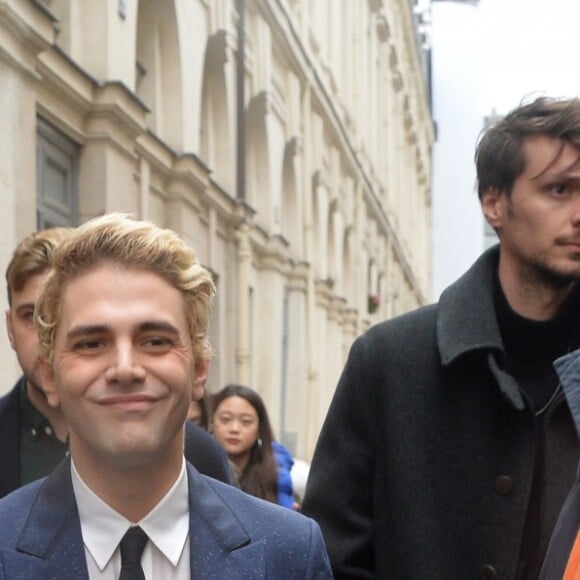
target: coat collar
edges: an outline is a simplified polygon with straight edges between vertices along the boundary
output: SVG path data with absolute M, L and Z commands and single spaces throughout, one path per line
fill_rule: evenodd
M 493 275 L 498 266 L 499 254 L 499 246 L 496 245 L 482 254 L 467 272 L 443 292 L 439 301 L 436 326 L 438 347 L 443 366 L 447 366 L 466 353 L 474 350 L 493 349 L 503 353 L 501 337 L 496 318 L 493 294 Z
M 440 298 L 437 312 L 436 329 L 437 341 L 441 362 L 444 367 L 452 364 L 464 354 L 475 351 L 485 351 L 489 369 L 496 380 L 500 390 L 514 408 L 522 411 L 525 407 L 525 403 L 517 383 L 514 378 L 503 370 L 503 359 L 505 355 L 495 311 L 493 291 L 493 276 L 498 267 L 499 257 L 499 244 L 484 252 L 466 273 L 444 291 Z
M 203 476 L 191 465 L 187 463 L 190 509 L 190 550 L 191 566 L 197 576 L 205 578 L 232 578 L 239 577 L 240 570 L 245 571 L 252 577 L 263 577 L 264 548 L 261 542 L 251 543 L 251 536 L 240 521 L 233 507 L 236 498 L 227 500 L 224 496 L 230 496 L 233 489 L 225 484 L 216 483 Z M 48 572 L 52 570 L 51 566 L 59 567 L 53 571 L 60 577 L 84 579 L 88 578 L 80 523 L 70 477 L 70 459 L 66 458 L 42 484 L 16 545 L 17 550 L 24 558 L 31 555 L 41 559 Z
M 48 568 L 57 564 L 59 577 L 88 579 L 80 522 L 73 492 L 70 471 L 70 459 L 68 456 L 42 484 L 35 499 L 16 545 L 16 551 L 42 559 L 42 565 Z

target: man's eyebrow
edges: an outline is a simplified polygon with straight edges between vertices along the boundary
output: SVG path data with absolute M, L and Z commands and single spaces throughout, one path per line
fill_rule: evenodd
M 166 321 L 146 321 L 139 325 L 139 329 L 142 331 L 155 331 L 168 332 L 174 334 L 179 334 L 177 327 L 170 323 Z
M 25 303 L 21 304 L 16 308 L 16 312 L 19 313 L 23 312 L 30 309 L 34 310 L 35 306 L 35 302 L 31 302 L 29 303 Z
M 81 325 L 74 327 L 67 332 L 67 338 L 73 338 L 81 336 L 88 336 L 110 332 L 112 329 L 110 325 L 106 324 L 91 324 L 87 325 Z M 146 321 L 138 325 L 138 330 L 142 332 L 155 331 L 168 332 L 174 334 L 178 334 L 179 332 L 177 328 L 171 323 L 164 321 Z
M 542 177 L 565 180 L 576 181 L 578 177 L 572 174 L 580 167 L 580 156 L 579 154 L 571 164 L 559 171 L 551 171 L 551 169 L 557 161 L 561 155 L 562 151 L 559 151 L 555 158 L 539 173 L 529 179 L 533 181 Z
M 77 338 L 81 336 L 91 336 L 105 333 L 110 331 L 110 326 L 105 324 L 97 324 L 93 325 L 80 325 L 72 328 L 68 331 L 66 335 L 67 339 L 72 339 Z

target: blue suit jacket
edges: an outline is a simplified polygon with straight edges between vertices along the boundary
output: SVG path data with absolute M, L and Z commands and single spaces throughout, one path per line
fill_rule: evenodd
M 190 556 L 192 577 L 206 579 L 309 579 L 332 579 L 329 561 L 319 527 L 314 521 L 300 514 L 253 497 L 231 486 L 202 475 L 188 462 L 187 467 L 190 510 Z M 0 501 L 0 580 L 88 580 L 80 522 L 70 476 L 70 461 L 67 457 L 49 477 L 20 488 Z

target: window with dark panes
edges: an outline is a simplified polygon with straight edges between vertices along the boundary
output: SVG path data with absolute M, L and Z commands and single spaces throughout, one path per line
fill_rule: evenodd
M 55 226 L 73 226 L 78 225 L 78 160 L 79 148 L 77 144 L 44 120 L 39 117 L 37 128 L 37 228 L 42 229 Z

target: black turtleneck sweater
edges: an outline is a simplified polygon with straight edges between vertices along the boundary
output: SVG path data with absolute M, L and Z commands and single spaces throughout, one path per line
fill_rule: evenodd
M 544 422 L 545 412 L 556 397 L 559 386 L 558 378 L 553 366 L 553 360 L 580 346 L 577 322 L 580 316 L 580 292 L 577 286 L 561 307 L 553 319 L 546 321 L 536 321 L 522 317 L 511 308 L 502 290 L 496 273 L 494 288 L 494 300 L 497 318 L 505 353 L 505 370 L 516 379 L 536 417 L 537 446 L 533 481 L 521 550 L 518 578 L 527 580 L 538 577 L 542 562 L 537 557 L 541 535 L 541 507 L 543 502 L 545 453 L 544 436 Z

